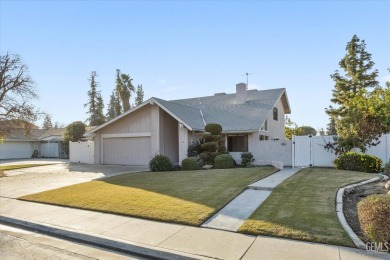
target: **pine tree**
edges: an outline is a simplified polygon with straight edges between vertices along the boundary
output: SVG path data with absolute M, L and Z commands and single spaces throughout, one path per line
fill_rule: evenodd
M 51 116 L 47 114 L 46 113 L 43 123 L 42 128 L 45 129 L 51 129 L 53 128 L 52 119 L 51 121 Z
M 116 91 L 122 103 L 123 111 L 124 112 L 125 112 L 131 109 L 130 101 L 132 91 L 134 94 L 135 90 L 134 87 L 131 82 L 134 79 L 131 79 L 130 75 L 121 73 L 119 69 L 117 69 L 116 72 L 117 73 L 116 80 Z
M 88 112 L 89 116 L 87 120 L 88 121 L 90 126 L 95 126 L 103 124 L 105 122 L 105 118 L 103 112 L 104 104 L 101 95 L 100 91 L 97 90 L 98 84 L 96 81 L 97 74 L 95 70 L 91 72 L 90 83 L 90 90 L 86 93 L 88 93 L 89 101 L 84 106 L 84 107 L 89 106 L 89 108 Z
M 347 44 L 346 49 L 347 53 L 343 59 L 339 63 L 340 67 L 345 71 L 345 75 L 341 75 L 337 69 L 331 77 L 335 83 L 331 101 L 332 102 L 339 107 L 335 108 L 331 106 L 325 112 L 336 120 L 336 127 L 337 125 L 337 119 L 345 115 L 349 100 L 358 94 L 360 90 L 371 88 L 378 86 L 378 82 L 376 79 L 378 75 L 378 70 L 371 71 L 375 63 L 371 59 L 371 54 L 365 51 L 366 46 L 365 41 L 359 39 L 355 34 Z
M 121 112 L 121 108 L 119 99 L 118 99 L 115 91 L 113 91 L 110 97 L 110 102 L 108 105 L 108 110 L 106 116 L 107 120 L 110 120 L 114 118 L 120 114 Z
M 332 101 L 337 107 L 330 106 L 325 112 L 331 117 L 331 121 L 328 127 L 329 134 L 335 129 L 338 136 L 334 138 L 334 143 L 330 143 L 325 147 L 335 150 L 336 154 L 347 152 L 354 148 L 358 148 L 364 153 L 367 147 L 378 145 L 380 136 L 390 130 L 386 125 L 389 115 L 386 105 L 386 96 L 387 90 L 380 87 L 377 80 L 378 70 L 372 70 L 375 63 L 371 59 L 371 55 L 365 51 L 366 46 L 365 42 L 354 35 L 346 48 L 347 53 L 338 65 L 345 71 L 343 76 L 337 69 L 331 77 L 335 83 Z M 372 87 L 375 90 L 371 91 Z
M 137 86 L 136 96 L 135 105 L 141 105 L 139 104 L 143 103 L 144 96 L 144 92 L 142 86 L 142 84 Z
M 335 121 L 331 116 L 330 121 L 327 125 L 326 134 L 329 135 L 337 135 L 335 124 Z

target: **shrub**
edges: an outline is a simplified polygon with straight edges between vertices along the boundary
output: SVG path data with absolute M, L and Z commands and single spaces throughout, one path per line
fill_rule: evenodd
M 198 168 L 198 163 L 196 158 L 194 157 L 188 157 L 183 160 L 181 164 L 181 168 L 183 171 L 192 170 L 197 170 Z
M 209 152 L 216 152 L 217 148 L 217 143 L 215 142 L 208 142 L 206 143 L 205 143 L 201 145 L 202 151 Z
M 250 152 L 244 152 L 242 153 L 241 154 L 241 165 L 245 166 L 246 167 L 250 167 L 253 161 L 254 161 L 254 157 L 252 153 Z
M 390 177 L 390 158 L 389 160 L 385 165 L 384 169 L 384 173 Z
M 348 153 L 341 154 L 334 162 L 336 168 L 339 169 L 364 172 L 372 173 L 376 173 L 380 172 L 382 162 L 380 158 L 373 156 L 365 154 L 353 152 L 346 152 Z
M 218 124 L 216 124 L 210 123 L 205 126 L 205 131 L 206 131 L 212 134 L 213 135 L 220 135 L 222 132 L 222 126 Z
M 371 242 L 380 242 L 384 243 L 386 242 L 390 243 L 390 223 L 389 219 L 390 213 L 390 195 L 382 194 L 380 195 L 375 195 L 369 196 L 358 203 L 358 216 L 361 228 L 364 235 L 367 240 Z
M 202 141 L 204 140 L 201 140 L 193 142 L 189 146 L 187 151 L 188 157 L 194 157 L 200 155 L 201 151 L 201 144 L 205 143 Z
M 163 155 L 157 154 L 150 160 L 149 165 L 149 167 L 151 171 L 156 172 L 171 171 L 173 168 L 173 164 L 169 158 Z
M 214 168 L 219 169 L 223 169 L 232 168 L 233 166 L 233 159 L 231 155 L 227 154 L 222 154 L 217 156 L 216 155 L 214 162 Z

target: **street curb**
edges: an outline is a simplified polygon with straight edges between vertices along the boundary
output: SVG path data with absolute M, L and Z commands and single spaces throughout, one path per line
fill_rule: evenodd
M 0 216 L 0 223 L 25 229 L 68 240 L 75 242 L 78 242 L 112 250 L 148 258 L 155 259 L 175 259 L 179 260 L 183 259 L 211 259 L 206 257 L 190 255 L 185 253 L 162 248 L 158 248 L 150 246 L 144 245 L 143 246 L 131 244 L 130 242 L 126 242 L 126 243 L 106 238 L 80 233 L 39 224 L 3 216 Z
M 354 233 L 352 229 L 348 224 L 345 218 L 343 211 L 343 197 L 345 190 L 349 191 L 358 186 L 375 182 L 379 181 L 382 179 L 387 179 L 384 175 L 378 174 L 381 176 L 358 183 L 349 185 L 339 189 L 337 193 L 336 200 L 336 212 L 340 223 L 357 248 L 361 249 L 366 250 L 366 244 Z

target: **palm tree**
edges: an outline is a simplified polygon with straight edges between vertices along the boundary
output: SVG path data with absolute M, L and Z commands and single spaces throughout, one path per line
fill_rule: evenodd
M 127 111 L 131 108 L 130 103 L 131 93 L 133 92 L 134 94 L 135 90 L 135 89 L 131 82 L 133 79 L 130 78 L 130 75 L 126 74 L 122 74 L 118 68 L 116 71 L 117 72 L 116 85 L 116 91 L 118 95 L 122 102 L 123 112 Z

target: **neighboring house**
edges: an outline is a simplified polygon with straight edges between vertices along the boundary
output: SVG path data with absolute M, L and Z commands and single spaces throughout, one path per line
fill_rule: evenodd
M 67 154 L 65 153 L 64 148 L 63 142 L 64 128 L 52 129 L 31 129 L 27 134 L 23 128 L 19 128 L 17 129 L 13 129 L 9 132 L 5 138 L 3 143 L 0 144 L 0 159 L 18 159 L 31 158 L 34 153 L 35 152 L 38 157 L 61 158 L 67 158 Z
M 198 139 L 207 123 L 217 123 L 221 125 L 226 139 L 228 149 L 235 158 L 242 152 L 258 150 L 266 140 L 284 140 L 284 134 L 285 114 L 290 114 L 290 107 L 285 89 L 255 90 L 248 90 L 245 83 L 236 84 L 236 94 L 219 93 L 211 96 L 168 101 L 157 98 L 152 98 L 117 117 L 91 130 L 86 134 L 93 137 L 95 144 L 95 164 L 147 165 L 153 155 L 158 153 L 168 156 L 174 163 L 179 163 L 186 157 L 189 144 Z

